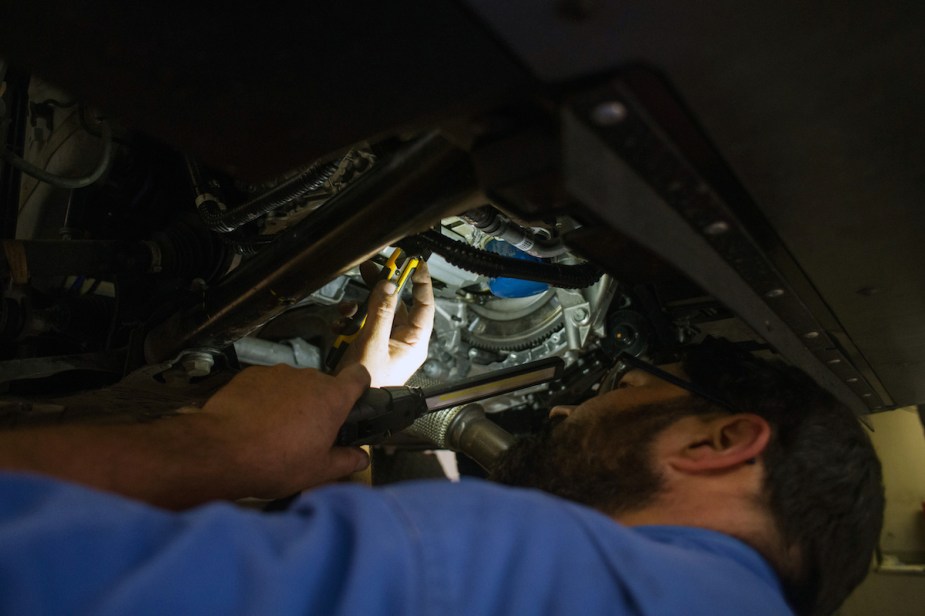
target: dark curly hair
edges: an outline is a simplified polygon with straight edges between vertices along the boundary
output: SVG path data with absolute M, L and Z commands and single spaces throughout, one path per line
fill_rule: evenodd
M 693 383 L 730 404 L 736 411 L 755 413 L 769 422 L 773 436 L 761 458 L 765 468 L 766 501 L 786 552 L 799 555 L 789 562 L 775 562 L 791 606 L 800 614 L 832 614 L 867 574 L 882 526 L 884 505 L 881 466 L 870 441 L 855 415 L 799 370 L 777 361 L 762 360 L 739 350 L 728 341 L 710 338 L 688 351 L 682 363 L 685 371 Z

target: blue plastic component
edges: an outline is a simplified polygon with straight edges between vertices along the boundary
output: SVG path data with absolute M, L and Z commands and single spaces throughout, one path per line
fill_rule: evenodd
M 547 290 L 550 285 L 540 282 L 510 278 L 501 277 L 489 279 L 489 288 L 493 295 L 502 298 L 522 298 L 537 295 Z M 503 256 L 529 261 L 542 262 L 542 259 L 528 254 L 502 240 L 491 240 L 486 244 L 485 249 L 490 252 Z

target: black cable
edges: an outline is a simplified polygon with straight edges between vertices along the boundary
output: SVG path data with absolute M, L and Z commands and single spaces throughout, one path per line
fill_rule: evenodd
M 63 102 L 53 98 L 49 98 L 36 103 L 34 105 L 41 106 L 49 105 L 64 109 L 69 108 L 74 106 L 78 103 L 76 99 L 69 101 Z
M 197 208 L 203 220 L 210 229 L 223 233 L 229 233 L 248 223 L 253 221 L 268 213 L 295 201 L 315 195 L 320 195 L 325 184 L 338 168 L 340 160 L 322 164 L 312 165 L 294 177 L 286 181 L 267 192 L 237 207 L 229 208 L 212 196 L 202 192 L 198 188 Z
M 420 235 L 409 238 L 412 243 L 419 242 L 421 246 L 441 255 L 449 263 L 464 270 L 488 277 L 504 277 L 538 281 L 562 288 L 585 288 L 594 284 L 602 276 L 602 271 L 592 263 L 584 263 L 576 265 L 528 261 L 498 255 L 449 238 L 436 231 L 428 231 Z

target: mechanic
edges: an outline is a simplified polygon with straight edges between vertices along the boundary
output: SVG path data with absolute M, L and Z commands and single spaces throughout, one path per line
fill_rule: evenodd
M 330 446 L 353 403 L 368 386 L 402 383 L 424 359 L 434 311 L 429 278 L 423 269 L 415 275 L 413 308 L 400 309 L 393 284 L 381 283 L 373 290 L 368 323 L 338 376 L 280 366 L 246 368 L 199 409 L 189 409 L 145 425 L 62 425 L 20 428 L 0 433 L 0 586 L 0 612 L 14 614 L 66 613 L 551 614 L 772 614 L 833 612 L 866 573 L 879 534 L 883 505 L 879 462 L 856 419 L 797 370 L 735 354 L 718 342 L 667 370 L 695 382 L 706 398 L 639 370 L 627 374 L 618 387 L 576 407 L 556 407 L 550 431 L 514 447 L 493 475 L 503 483 L 539 488 L 552 494 L 476 480 L 406 483 L 379 489 L 344 483 L 310 490 L 283 513 L 261 513 L 217 501 L 248 496 L 277 497 L 319 485 L 368 465 L 362 450 Z

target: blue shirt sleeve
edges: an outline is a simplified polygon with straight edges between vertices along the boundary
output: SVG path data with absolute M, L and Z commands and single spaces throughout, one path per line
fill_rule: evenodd
M 455 486 L 444 482 L 412 483 L 382 490 L 339 485 L 305 494 L 287 513 L 263 514 L 220 503 L 177 514 L 76 486 L 34 476 L 0 474 L 0 613 L 57 614 L 415 614 L 447 616 L 453 614 L 787 614 L 773 573 L 755 552 L 731 538 L 698 529 L 662 527 L 626 529 L 596 512 L 538 493 L 471 481 Z

